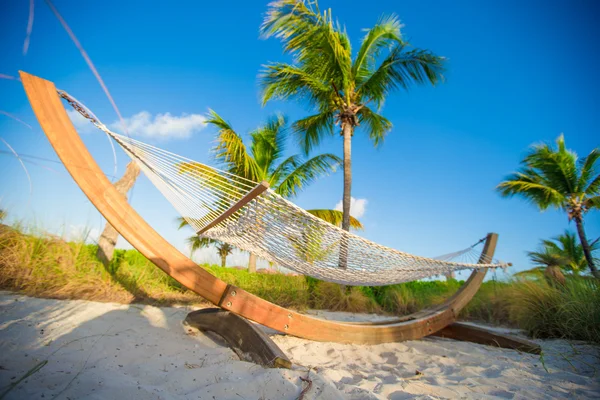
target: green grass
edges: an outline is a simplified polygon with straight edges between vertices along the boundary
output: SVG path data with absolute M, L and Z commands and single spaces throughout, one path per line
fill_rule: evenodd
M 0 288 L 19 292 L 32 296 L 65 299 L 80 299 L 129 303 L 134 302 L 160 305 L 205 303 L 203 298 L 190 291 L 156 267 L 135 250 L 116 250 L 112 263 L 106 269 L 96 257 L 97 246 L 76 242 L 68 242 L 56 237 L 31 233 L 19 228 L 0 225 Z M 585 340 L 600 343 L 600 288 L 596 280 L 570 277 L 565 286 L 548 284 L 545 280 L 532 281 L 484 282 L 472 301 L 463 309 L 460 318 L 521 327 L 534 337 L 556 337 Z M 454 293 L 462 285 L 462 281 L 419 281 L 380 287 L 354 287 L 348 288 L 307 277 L 278 274 L 251 274 L 244 270 L 207 265 L 200 266 L 224 281 L 281 306 L 301 310 L 310 308 L 357 312 L 381 312 L 396 315 L 405 315 L 442 302 Z
M 511 317 L 518 326 L 525 330 L 533 337 L 546 338 L 561 338 L 583 340 L 600 343 L 600 285 L 597 279 L 574 277 L 566 281 L 565 285 L 550 284 L 545 281 L 525 281 L 516 283 L 510 288 L 509 307 Z

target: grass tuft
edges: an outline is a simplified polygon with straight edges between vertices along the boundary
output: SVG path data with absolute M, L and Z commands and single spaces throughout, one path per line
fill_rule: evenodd
M 527 331 L 529 335 L 539 338 L 562 338 L 600 343 L 600 288 L 597 280 L 583 277 L 574 277 L 567 279 L 564 285 L 549 284 L 546 280 L 517 282 L 510 289 L 508 298 L 510 317 L 518 326 Z

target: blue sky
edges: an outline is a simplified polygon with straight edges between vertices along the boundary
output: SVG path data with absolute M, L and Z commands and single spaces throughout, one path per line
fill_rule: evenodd
M 599 25 L 600 7 L 596 1 L 380 1 L 371 3 L 331 0 L 322 0 L 321 8 L 329 7 L 347 29 L 356 50 L 364 29 L 373 25 L 382 14 L 396 13 L 405 25 L 403 32 L 413 45 L 429 49 L 449 59 L 445 84 L 435 87 L 418 87 L 391 95 L 382 112 L 395 126 L 378 150 L 358 131 L 353 140 L 353 197 L 363 200 L 364 237 L 414 254 L 434 256 L 464 248 L 492 230 L 500 234 L 497 257 L 515 264 L 511 272 L 530 267 L 524 251 L 535 249 L 540 239 L 555 236 L 570 227 L 564 214 L 552 210 L 542 213 L 520 199 L 501 199 L 493 189 L 517 164 L 532 143 L 553 140 L 564 131 L 568 147 L 583 155 L 600 145 Z M 283 111 L 292 120 L 308 114 L 302 104 L 275 102 L 263 108 L 259 101 L 257 75 L 263 63 L 286 60 L 278 41 L 258 39 L 258 31 L 267 2 L 181 2 L 115 1 L 89 2 L 57 0 L 53 1 L 95 63 L 124 116 L 137 118 L 143 140 L 199 161 L 209 162 L 214 131 L 188 116 L 204 114 L 210 107 L 222 115 L 241 133 L 246 133 L 275 111 Z M 15 75 L 19 69 L 47 78 L 89 106 L 106 123 L 113 123 L 117 117 L 82 57 L 44 2 L 36 0 L 34 25 L 28 54 L 22 55 L 29 8 L 26 1 L 5 3 L 0 18 L 0 74 Z M 58 163 L 39 160 L 27 165 L 34 185 L 32 195 L 20 164 L 0 142 L 1 206 L 7 208 L 12 218 L 31 222 L 50 231 L 69 234 L 84 226 L 98 231 L 104 225 L 101 217 Z M 16 115 L 33 129 L 0 114 L 0 134 L 18 153 L 57 160 L 36 121 L 19 82 L 0 79 L 0 110 Z M 187 232 L 175 230 L 176 212 L 143 177 L 134 188 L 131 203 L 159 232 L 181 249 Z M 316 182 L 293 201 L 305 208 L 333 208 L 342 196 L 342 175 L 338 173 Z M 80 132 L 89 148 L 108 175 L 113 175 L 112 150 L 101 132 Z M 187 114 L 175 131 L 187 137 L 161 137 L 153 122 L 168 113 L 175 118 Z M 587 215 L 586 227 L 590 239 L 600 235 L 600 212 Z M 342 143 L 338 136 L 327 140 L 316 150 L 341 155 Z M 119 150 L 118 177 L 123 172 L 127 159 Z M 210 261 L 210 251 L 195 256 Z M 230 264 L 245 262 L 240 254 Z

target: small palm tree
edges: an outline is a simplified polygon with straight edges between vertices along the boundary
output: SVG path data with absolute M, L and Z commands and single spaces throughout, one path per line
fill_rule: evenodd
M 600 157 L 599 149 L 592 150 L 589 155 L 579 161 L 576 154 L 566 148 L 563 134 L 556 139 L 557 149 L 547 144 L 535 145 L 521 162 L 521 168 L 516 172 L 510 175 L 496 187 L 499 192 L 504 197 L 520 196 L 533 203 L 543 210 L 551 207 L 566 210 L 569 220 L 574 220 L 576 225 L 584 256 L 588 266 L 595 277 L 600 279 L 600 274 L 595 265 L 590 245 L 585 234 L 583 222 L 585 213 L 592 209 L 600 207 L 600 175 L 597 170 L 597 162 Z
M 205 237 L 201 237 L 197 235 L 195 235 L 188 238 L 187 241 L 190 246 L 191 253 L 193 253 L 201 248 L 216 246 L 217 252 L 221 258 L 221 267 L 226 267 L 226 260 L 228 255 L 233 251 L 233 247 L 227 243 Z M 180 217 L 178 219 L 179 224 L 179 228 L 181 228 L 188 225 L 187 221 L 184 218 Z
M 267 181 L 272 189 L 281 196 L 288 198 L 295 196 L 304 188 L 316 179 L 335 171 L 341 160 L 333 154 L 322 154 L 306 160 L 299 155 L 284 156 L 288 139 L 287 121 L 283 115 L 277 115 L 269 118 L 265 124 L 249 133 L 251 140 L 249 148 L 245 144 L 243 138 L 234 130 L 232 126 L 213 110 L 209 110 L 206 122 L 217 128 L 217 143 L 213 151 L 216 161 L 220 164 L 229 172 L 255 182 Z M 342 213 L 336 210 L 324 209 L 306 210 L 315 216 L 335 225 L 339 226 L 342 221 Z M 251 272 L 255 271 L 256 257 L 250 254 L 249 268 Z M 356 229 L 363 229 L 362 225 L 356 218 L 351 218 L 351 226 Z M 184 219 L 180 219 L 180 228 L 187 224 Z M 191 243 L 196 239 L 192 237 L 187 240 Z
M 7 214 L 5 210 L 4 209 L 0 209 L 0 222 L 2 222 L 5 218 Z
M 221 258 L 221 267 L 225 268 L 226 266 L 226 259 L 229 254 L 233 251 L 233 247 L 227 243 L 218 243 L 217 248 L 218 252 Z
M 559 266 L 563 269 L 576 275 L 586 270 L 588 266 L 583 249 L 583 246 L 579 243 L 575 233 L 574 233 L 566 229 L 564 233 L 550 240 L 543 240 L 542 244 L 545 249 L 561 258 L 563 261 Z M 600 243 L 597 239 L 590 243 L 590 252 L 595 265 L 597 264 L 596 252 L 600 247 Z
M 543 275 L 549 280 L 564 283 L 565 279 L 563 272 L 569 272 L 574 275 L 579 275 L 579 273 L 587 268 L 587 262 L 583 252 L 583 248 L 578 242 L 575 234 L 567 230 L 563 234 L 549 240 L 542 240 L 540 248 L 536 251 L 526 253 L 531 261 L 537 266 L 531 269 L 517 273 L 516 276 L 532 277 L 539 277 Z M 590 244 L 592 255 L 600 247 L 598 238 Z
M 360 126 L 376 146 L 382 142 L 386 133 L 391 130 L 392 123 L 379 113 L 387 95 L 398 89 L 408 89 L 412 84 L 437 83 L 442 80 L 443 65 L 444 59 L 426 50 L 411 48 L 409 43 L 402 38 L 400 20 L 395 16 L 382 17 L 378 23 L 367 31 L 357 53 L 353 55 L 349 38 L 344 28 L 334 21 L 330 10 L 320 12 L 317 1 L 306 2 L 301 0 L 277 0 L 271 4 L 261 29 L 263 37 L 279 37 L 284 44 L 284 50 L 294 56 L 293 64 L 275 63 L 266 66 L 260 77 L 260 81 L 263 91 L 262 102 L 266 103 L 272 99 L 294 99 L 306 103 L 314 110 L 314 114 L 294 123 L 293 128 L 306 155 L 324 138 L 334 134 L 334 125 L 340 125 L 344 152 L 343 229 L 349 230 L 351 225 L 350 212 L 352 175 L 351 170 L 351 140 L 355 130 Z

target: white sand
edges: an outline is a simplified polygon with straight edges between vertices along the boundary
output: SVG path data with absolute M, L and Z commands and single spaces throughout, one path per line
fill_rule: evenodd
M 5 398 L 12 399 L 259 399 L 296 399 L 306 384 L 299 378 L 307 376 L 307 367 L 312 367 L 309 377 L 314 382 L 304 399 L 510 398 L 523 399 L 558 398 L 600 398 L 600 349 L 595 346 L 558 340 L 540 342 L 545 352 L 545 370 L 539 357 L 480 345 L 435 338 L 416 341 L 368 346 L 313 342 L 287 336 L 274 336 L 275 341 L 296 365 L 295 370 L 267 369 L 242 361 L 216 337 L 190 330 L 181 324 L 189 309 L 106 303 L 36 299 L 0 292 L 0 395 L 35 366 L 42 367 L 12 389 Z M 372 318 L 345 313 L 320 312 L 321 317 L 349 320 Z

